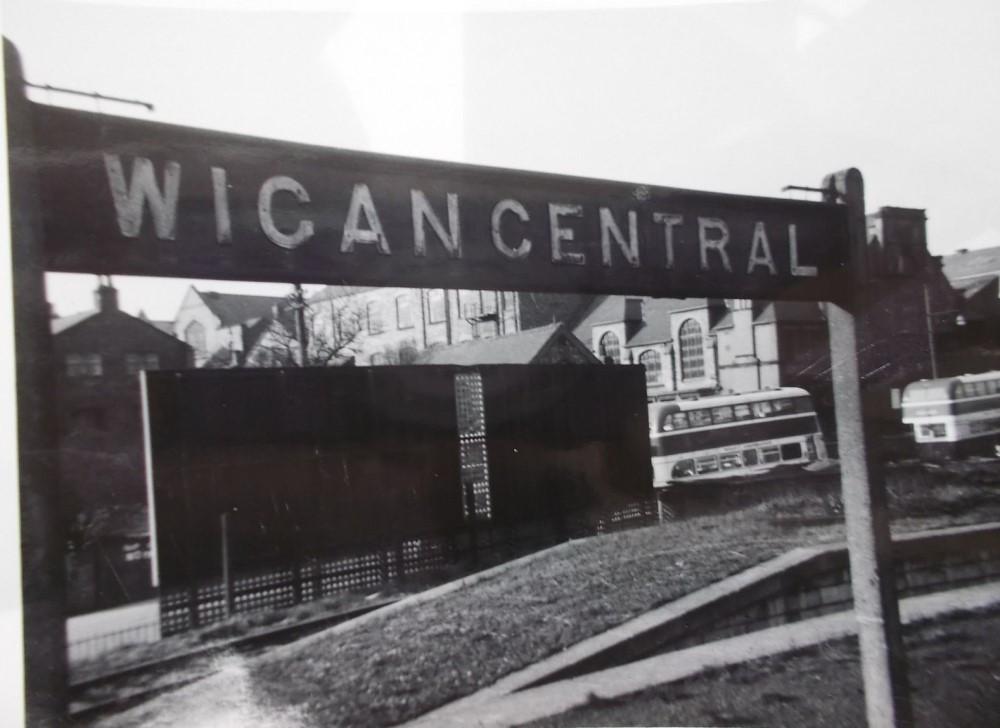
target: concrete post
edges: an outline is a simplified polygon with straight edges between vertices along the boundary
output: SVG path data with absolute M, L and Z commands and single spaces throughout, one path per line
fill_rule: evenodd
M 852 281 L 844 301 L 827 305 L 835 410 L 853 598 L 858 628 L 868 728 L 900 728 L 912 726 L 912 711 L 892 564 L 892 549 L 884 481 L 878 461 L 865 437 L 858 361 L 857 318 L 864 309 L 868 279 L 863 180 L 858 170 L 850 169 L 827 177 L 823 185 L 827 202 L 844 202 L 848 208 L 848 233 L 851 243 Z

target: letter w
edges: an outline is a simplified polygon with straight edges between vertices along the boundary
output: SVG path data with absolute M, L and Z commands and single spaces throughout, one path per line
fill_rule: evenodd
M 114 154 L 103 154 L 120 230 L 125 237 L 136 238 L 140 235 L 143 219 L 144 205 L 148 203 L 157 237 L 162 240 L 174 240 L 176 233 L 176 217 L 181 168 L 177 162 L 167 161 L 164 172 L 164 192 L 161 193 L 156 181 L 153 163 L 147 158 L 137 157 L 133 160 L 130 184 L 126 182 L 120 157 Z

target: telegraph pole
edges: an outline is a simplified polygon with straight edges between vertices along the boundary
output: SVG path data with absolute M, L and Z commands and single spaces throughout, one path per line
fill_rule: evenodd
M 854 607 L 858 629 L 868 728 L 907 728 L 912 725 L 912 710 L 892 563 L 892 547 L 884 479 L 876 448 L 872 452 L 865 438 L 858 361 L 857 322 L 870 296 L 863 180 L 860 172 L 854 168 L 826 176 L 823 185 L 824 201 L 841 203 L 847 206 L 852 273 L 849 290 L 840 302 L 827 304 L 836 423 Z

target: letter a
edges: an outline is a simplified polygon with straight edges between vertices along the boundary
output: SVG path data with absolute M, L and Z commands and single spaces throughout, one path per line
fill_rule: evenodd
M 772 275 L 777 275 L 777 269 L 772 256 L 766 234 L 765 228 L 763 222 L 756 222 L 754 230 L 750 255 L 747 270 L 748 274 L 752 273 L 755 267 L 762 265 L 766 266 Z M 758 252 L 762 250 L 762 255 Z

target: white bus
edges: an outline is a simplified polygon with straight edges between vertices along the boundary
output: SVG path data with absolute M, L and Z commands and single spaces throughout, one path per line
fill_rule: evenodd
M 903 424 L 912 425 L 918 454 L 922 457 L 932 459 L 944 459 L 974 454 L 995 455 L 1000 441 L 1000 371 L 990 371 L 985 373 L 918 381 L 910 384 L 904 390 L 901 403 Z
M 673 482 L 747 475 L 766 471 L 781 464 L 804 464 L 827 459 L 826 448 L 808 391 L 798 388 L 787 387 L 742 394 L 717 396 L 698 399 L 650 403 L 649 416 L 654 487 L 663 488 Z

